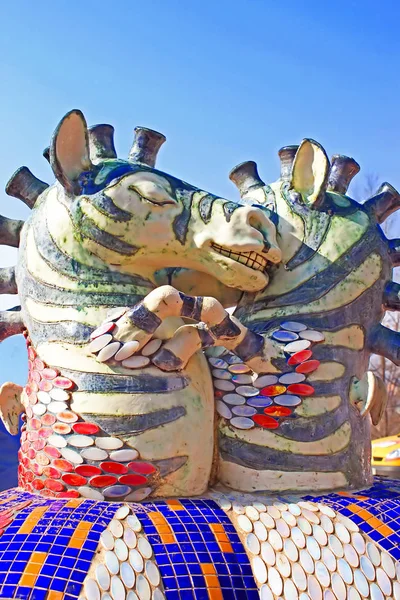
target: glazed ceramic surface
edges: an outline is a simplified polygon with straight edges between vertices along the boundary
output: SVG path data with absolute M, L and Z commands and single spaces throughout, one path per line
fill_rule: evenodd
M 400 363 L 399 335 L 379 325 L 384 309 L 399 310 L 399 286 L 391 281 L 392 267 L 399 264 L 400 242 L 386 240 L 378 225 L 400 205 L 399 194 L 387 183 L 362 206 L 346 195 L 347 186 L 359 168 L 353 159 L 336 155 L 330 164 L 322 147 L 311 139 L 281 150 L 281 179 L 268 186 L 260 180 L 255 163 L 240 164 L 230 175 L 242 194 L 240 202 L 227 201 L 155 169 L 156 156 L 165 138 L 156 132 L 139 127 L 128 160 L 117 159 L 111 125 L 99 125 L 88 129 L 82 113 L 73 110 L 62 119 L 45 154 L 57 181 L 49 187 L 22 166 L 10 180 L 5 191 L 25 202 L 33 211 L 26 223 L 0 217 L 0 243 L 20 247 L 17 267 L 0 270 L 0 293 L 19 293 L 21 308 L 0 314 L 0 340 L 23 332 L 27 343 L 30 376 L 24 389 L 8 381 L 0 389 L 0 413 L 9 431 L 16 436 L 22 415 L 19 487 L 0 496 L 0 598 L 118 600 L 285 598 L 289 600 L 342 600 L 400 598 L 398 539 L 400 492 L 396 482 L 377 479 L 371 488 L 369 423 L 377 423 L 385 410 L 385 385 L 367 368 L 371 351 Z

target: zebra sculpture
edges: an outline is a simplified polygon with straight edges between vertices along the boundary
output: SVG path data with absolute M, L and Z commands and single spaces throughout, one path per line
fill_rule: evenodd
M 0 412 L 9 433 L 16 434 L 22 416 L 19 487 L 0 494 L 0 598 L 43 600 L 190 600 L 253 599 L 319 600 L 400 599 L 400 486 L 389 480 L 371 480 L 369 422 L 377 423 L 385 409 L 385 386 L 368 368 L 369 353 L 376 352 L 400 364 L 399 335 L 380 326 L 383 309 L 398 310 L 400 286 L 390 280 L 393 265 L 399 264 L 399 240 L 386 241 L 378 225 L 400 205 L 400 195 L 387 183 L 361 207 L 346 195 L 347 186 L 360 167 L 351 158 L 335 156 L 331 166 L 322 147 L 312 140 L 281 150 L 281 179 L 270 187 L 260 180 L 255 163 L 244 163 L 230 173 L 243 199 L 238 203 L 223 200 L 153 168 L 163 135 L 139 127 L 127 162 L 116 158 L 111 125 L 101 125 L 88 129 L 82 113 L 73 110 L 62 119 L 45 154 L 58 181 L 50 187 L 22 167 L 12 177 L 5 190 L 33 209 L 26 223 L 0 217 L 0 243 L 20 248 L 17 268 L 0 270 L 0 293 L 19 293 L 21 309 L 0 313 L 0 340 L 23 332 L 27 342 L 30 375 L 25 388 L 6 382 L 0 390 Z

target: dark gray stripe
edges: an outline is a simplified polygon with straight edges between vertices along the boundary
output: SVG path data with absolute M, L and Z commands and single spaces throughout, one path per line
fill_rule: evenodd
M 319 471 L 326 472 L 345 471 L 348 460 L 348 453 L 347 449 L 336 454 L 320 455 L 300 455 L 281 451 L 252 444 L 233 438 L 228 437 L 219 432 L 219 447 L 222 458 L 230 462 L 249 468 L 261 471 L 266 470 L 271 470 L 292 471 L 296 469 L 300 471 Z
M 63 252 L 52 237 L 49 231 L 46 218 L 46 214 L 42 205 L 32 222 L 35 242 L 38 251 L 42 259 L 55 271 L 73 279 L 80 281 L 122 283 L 134 285 L 152 285 L 148 281 L 138 276 L 134 276 L 104 269 L 95 269 L 80 263 Z
M 242 206 L 244 206 L 233 202 L 228 201 L 223 204 L 223 211 L 227 222 L 230 222 L 233 212 Z
M 129 375 L 115 374 L 87 373 L 79 371 L 71 370 L 60 367 L 63 375 L 71 379 L 76 384 L 78 391 L 85 392 L 110 394 L 115 393 L 162 393 L 182 390 L 189 385 L 189 380 L 184 376 L 169 375 L 161 376 L 146 374 Z
M 186 243 L 187 232 L 191 216 L 193 196 L 194 196 L 194 192 L 190 190 L 177 190 L 176 193 L 178 198 L 183 206 L 182 212 L 176 217 L 172 224 L 173 230 L 178 241 L 183 245 Z
M 152 360 L 153 364 L 159 368 L 165 371 L 171 371 L 178 370 L 182 369 L 183 365 L 183 361 L 178 357 L 170 350 L 164 347 L 162 347 L 153 355 Z
M 103 230 L 97 227 L 93 221 L 87 216 L 84 215 L 77 226 L 80 234 L 88 238 L 102 246 L 117 253 L 130 256 L 135 254 L 139 249 L 138 247 L 134 246 Z
M 244 338 L 236 348 L 234 353 L 244 361 L 249 360 L 255 356 L 261 355 L 262 350 L 264 347 L 264 338 L 257 333 L 249 329 L 246 333 Z
M 200 199 L 199 206 L 199 213 L 201 218 L 204 223 L 209 223 L 211 219 L 213 203 L 217 200 L 217 196 L 211 194 L 207 194 Z
M 153 333 L 161 325 L 162 321 L 157 315 L 152 312 L 141 302 L 135 306 L 132 310 L 127 313 L 127 316 L 132 323 L 137 327 L 148 333 Z
M 294 441 L 305 442 L 321 440 L 333 434 L 338 428 L 344 424 L 349 417 L 348 412 L 349 412 L 347 403 L 342 399 L 340 406 L 333 411 L 309 418 L 298 417 L 294 419 L 283 420 L 278 428 L 273 432 L 280 437 Z
M 31 299 L 46 304 L 64 307 L 75 307 L 108 306 L 112 307 L 127 306 L 133 306 L 143 299 L 143 294 L 117 293 L 110 292 L 110 293 L 88 291 L 84 291 L 85 282 L 83 282 L 82 288 L 77 291 L 61 289 L 36 280 L 25 272 L 25 276 L 19 282 L 19 292 L 22 297 Z
M 177 420 L 187 414 L 184 407 L 177 406 L 169 409 L 163 409 L 158 411 L 145 414 L 132 416 L 128 415 L 118 416 L 119 417 L 87 413 L 82 413 L 84 418 L 98 425 L 105 432 L 111 436 L 128 436 L 138 434 L 146 431 L 166 424 Z
M 188 296 L 179 291 L 179 295 L 183 303 L 181 312 L 181 316 L 184 317 L 190 318 L 197 321 L 201 321 L 201 316 L 203 301 L 203 297 L 199 296 Z
M 46 342 L 64 342 L 77 345 L 87 343 L 89 342 L 90 336 L 94 328 L 74 321 L 63 321 L 56 323 L 48 323 L 35 320 L 30 316 L 29 331 L 36 344 Z
M 339 259 L 324 270 L 313 277 L 303 284 L 287 293 L 278 297 L 266 299 L 255 304 L 253 312 L 261 310 L 261 306 L 276 307 L 288 306 L 294 304 L 307 304 L 315 301 L 321 298 L 367 259 L 367 258 L 375 249 L 376 245 L 375 243 L 377 235 L 375 229 L 370 229 L 367 233 L 353 249 L 348 251 Z
M 280 316 L 269 320 L 259 321 L 254 321 L 246 325 L 254 331 L 264 335 L 280 325 L 280 323 L 289 320 L 303 323 L 312 329 L 320 329 L 332 331 L 348 326 L 349 323 L 360 325 L 364 323 L 369 327 L 371 322 L 381 319 L 381 307 L 378 303 L 374 308 L 374 312 L 370 312 L 372 307 L 371 298 L 374 294 L 382 295 L 383 284 L 383 280 L 377 280 L 373 285 L 362 293 L 359 297 L 349 304 L 345 304 L 334 310 L 303 314 L 299 313 L 294 313 L 284 317 Z M 249 312 L 249 305 L 243 305 L 235 311 L 234 316 L 239 319 L 242 323 L 246 323 L 248 316 L 253 315 L 252 308 Z M 264 306 L 261 310 L 269 307 Z M 313 346 L 314 350 L 317 346 Z
M 144 281 L 140 277 L 132 276 L 114 271 L 93 269 L 79 262 L 65 254 L 59 249 L 47 231 L 44 223 L 35 222 L 34 227 L 34 232 L 36 247 L 43 261 L 54 271 L 75 280 L 104 283 L 115 283 L 137 285 L 142 285 Z M 150 282 L 146 282 L 148 286 Z
M 97 194 L 88 198 L 93 205 L 96 209 L 107 217 L 111 218 L 115 221 L 127 221 L 134 220 L 134 215 L 117 207 L 111 199 L 103 191 Z
M 228 313 L 227 316 L 218 324 L 210 328 L 211 333 L 217 338 L 228 339 L 232 339 L 238 336 L 241 332 L 240 328 L 232 321 Z

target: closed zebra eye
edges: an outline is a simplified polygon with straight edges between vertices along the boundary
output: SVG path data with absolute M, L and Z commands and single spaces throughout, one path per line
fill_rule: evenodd
M 176 199 L 172 197 L 168 191 L 164 187 L 157 183 L 150 181 L 140 181 L 133 184 L 127 188 L 134 191 L 140 195 L 143 199 L 148 201 L 154 204 L 159 206 L 168 205 L 177 205 L 178 203 Z

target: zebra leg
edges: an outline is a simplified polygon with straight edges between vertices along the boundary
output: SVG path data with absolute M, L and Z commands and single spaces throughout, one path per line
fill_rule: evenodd
M 152 358 L 153 364 L 166 371 L 181 370 L 193 354 L 200 349 L 215 345 L 223 346 L 235 353 L 257 373 L 276 372 L 276 368 L 272 365 L 271 360 L 280 357 L 282 352 L 281 347 L 274 341 L 251 331 L 225 310 L 220 302 L 214 298 L 205 296 L 187 296 L 171 286 L 165 285 L 155 289 L 130 310 L 126 310 L 116 322 L 115 327 L 108 339 L 108 346 L 103 346 L 99 354 L 99 360 L 108 360 L 114 357 L 115 360 L 122 360 L 140 350 L 150 339 L 166 318 L 173 317 L 183 317 L 199 322 L 195 325 L 186 325 L 178 329 L 173 336 Z M 96 338 L 89 346 L 97 352 Z

